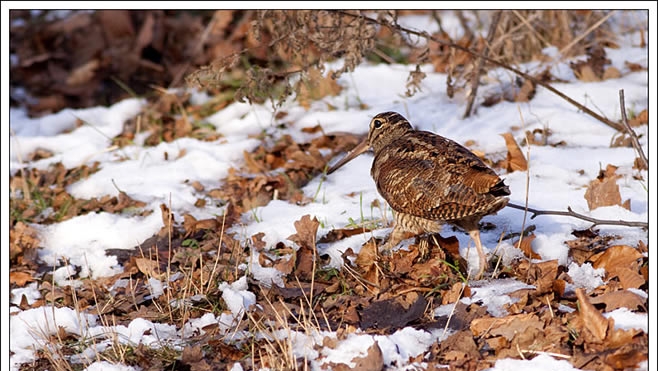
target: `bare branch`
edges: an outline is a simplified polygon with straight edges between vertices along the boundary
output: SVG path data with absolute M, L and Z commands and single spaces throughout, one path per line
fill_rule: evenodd
M 646 222 L 632 221 L 599 219 L 580 214 L 573 211 L 570 206 L 566 208 L 568 211 L 539 210 L 524 206 L 508 203 L 507 207 L 526 211 L 532 213 L 531 219 L 533 219 L 537 216 L 542 215 L 547 215 L 568 216 L 587 221 L 593 223 L 593 226 L 600 225 L 616 225 L 634 227 L 648 228 L 648 223 Z
M 643 163 L 645 169 L 648 169 L 648 160 L 641 146 L 637 135 L 628 122 L 625 106 L 624 90 L 620 88 L 619 92 L 620 100 L 620 105 L 622 120 L 624 126 L 631 138 L 632 144 L 634 148 L 640 157 Z
M 600 115 L 564 94 L 547 83 L 536 78 L 513 67 L 497 60 L 489 57 L 469 48 L 450 42 L 436 38 L 425 31 L 418 31 L 395 24 L 383 23 L 375 19 L 359 14 L 353 14 L 349 12 L 337 10 L 341 14 L 357 18 L 359 17 L 366 21 L 393 29 L 399 31 L 425 38 L 446 46 L 464 51 L 472 55 L 483 59 L 500 67 L 510 71 L 547 89 L 585 113 L 593 117 L 608 126 L 618 131 L 624 130 L 623 125 L 606 118 Z

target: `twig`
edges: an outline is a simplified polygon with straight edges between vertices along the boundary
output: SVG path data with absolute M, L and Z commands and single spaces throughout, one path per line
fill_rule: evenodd
M 532 213 L 531 219 L 533 219 L 537 216 L 542 215 L 547 215 L 568 216 L 587 221 L 593 223 L 593 226 L 600 225 L 618 225 L 632 227 L 648 228 L 648 223 L 646 222 L 633 221 L 617 220 L 611 220 L 599 219 L 580 214 L 573 211 L 570 206 L 567 207 L 567 211 L 539 210 L 511 203 L 507 203 L 507 207 L 522 210 Z
M 474 102 L 476 97 L 480 79 L 480 73 L 482 72 L 485 60 L 479 57 L 477 61 L 477 66 L 471 77 L 471 90 L 465 111 L 462 118 L 466 118 L 470 116 Z M 487 38 L 482 51 L 482 55 L 487 56 L 490 49 L 489 47 L 493 41 L 501 16 L 503 10 L 498 10 L 494 15 L 489 29 Z
M 628 121 L 626 113 L 625 105 L 624 90 L 620 88 L 619 92 L 620 100 L 620 105 L 622 120 L 624 126 L 631 138 L 632 144 L 634 148 L 640 157 L 644 165 L 644 169 L 648 169 L 648 160 L 639 142 L 638 137 L 636 133 L 631 127 Z
M 383 23 L 375 19 L 359 14 L 353 14 L 349 12 L 337 10 L 338 13 L 356 18 L 361 18 L 369 22 L 387 27 L 399 31 L 425 38 L 440 44 L 466 52 L 474 56 L 482 58 L 486 61 L 494 64 L 500 67 L 510 71 L 532 82 L 545 88 L 579 109 L 580 110 L 600 121 L 606 125 L 618 131 L 622 131 L 624 129 L 622 125 L 606 118 L 596 113 L 578 102 L 574 100 L 545 82 L 495 59 L 485 56 L 478 52 L 469 48 L 437 38 L 429 34 L 425 31 L 417 31 L 398 25 L 392 25 L 387 23 Z

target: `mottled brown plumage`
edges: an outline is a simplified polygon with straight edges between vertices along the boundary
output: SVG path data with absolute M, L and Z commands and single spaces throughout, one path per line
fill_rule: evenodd
M 377 186 L 378 191 L 396 213 L 394 228 L 388 240 L 380 249 L 387 250 L 395 246 L 403 239 L 405 232 L 419 233 L 438 233 L 443 222 L 453 224 L 469 232 L 474 241 L 478 252 L 480 265 L 477 277 L 481 276 L 486 266 L 486 257 L 480 241 L 478 224 L 482 217 L 497 212 L 507 204 L 510 191 L 496 173 L 474 154 L 458 143 L 430 132 L 414 130 L 406 119 L 395 111 L 377 114 L 371 121 L 368 137 L 327 172 L 331 173 L 371 147 L 375 153 L 371 174 Z

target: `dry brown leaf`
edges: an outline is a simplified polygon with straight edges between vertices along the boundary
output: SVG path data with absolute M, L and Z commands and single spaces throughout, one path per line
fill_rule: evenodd
M 612 246 L 602 253 L 592 258 L 594 268 L 604 268 L 606 271 L 606 279 L 618 278 L 623 288 L 638 288 L 645 284 L 646 280 L 639 272 L 642 261 L 642 255 L 634 248 L 624 245 Z
M 478 337 L 482 336 L 489 337 L 504 336 L 508 341 L 512 341 L 516 335 L 534 329 L 541 331 L 544 327 L 544 322 L 535 313 L 521 313 L 523 314 L 512 315 L 500 318 L 494 317 L 476 318 L 471 323 L 470 328 L 474 336 Z
M 303 216 L 300 220 L 294 222 L 296 233 L 288 237 L 287 239 L 296 243 L 300 247 L 304 246 L 311 249 L 315 249 L 317 231 L 320 223 L 315 216 L 312 220 L 309 214 Z
M 648 69 L 640 64 L 627 61 L 624 62 L 624 63 L 627 68 L 632 72 L 643 71 Z
M 36 280 L 33 275 L 33 274 L 26 272 L 13 271 L 9 273 L 9 278 L 10 284 L 15 285 L 19 287 L 24 287 L 27 283 L 32 282 Z
M 536 286 L 536 294 L 539 295 L 554 291 L 553 290 L 553 284 L 557 277 L 559 264 L 557 260 L 553 260 L 536 263 L 532 263 L 526 260 L 522 260 L 517 267 L 516 275 L 519 279 L 528 284 Z
M 135 264 L 138 270 L 148 277 L 158 278 L 159 279 L 161 275 L 159 268 L 158 262 L 150 259 L 142 258 L 135 258 Z
M 37 232 L 34 228 L 20 221 L 10 228 L 9 239 L 9 249 L 10 261 L 23 265 L 33 266 L 37 266 L 36 257 L 37 259 L 36 253 L 40 243 Z
M 460 331 L 444 340 L 440 342 L 438 352 L 440 359 L 443 363 L 449 363 L 452 365 L 458 365 L 469 364 L 469 362 L 475 363 L 482 358 L 477 345 L 474 340 L 471 332 L 467 330 Z M 470 370 L 476 368 L 465 367 L 464 369 Z
M 312 220 L 308 214 L 303 216 L 300 220 L 294 222 L 296 233 L 288 237 L 287 239 L 296 243 L 299 247 L 296 253 L 295 266 L 295 274 L 301 279 L 310 279 L 314 273 L 313 269 L 316 251 L 316 242 L 317 230 L 320 224 L 315 216 Z
M 579 315 L 583 325 L 593 337 L 595 342 L 601 343 L 605 340 L 607 333 L 610 319 L 606 319 L 594 306 L 589 300 L 583 288 L 576 289 L 576 294 L 579 304 Z
M 502 135 L 505 140 L 508 151 L 507 154 L 506 168 L 508 172 L 519 171 L 526 171 L 528 166 L 527 161 L 516 141 L 511 133 L 504 133 Z
M 572 62 L 570 65 L 574 73 L 579 80 L 588 82 L 599 81 L 603 78 L 605 71 L 605 66 L 611 62 L 606 56 L 605 49 L 599 45 L 595 45 L 587 49 L 588 59 L 585 61 Z
M 451 304 L 456 302 L 460 299 L 463 292 L 463 288 L 464 284 L 461 282 L 457 282 L 452 285 L 449 291 L 443 292 L 441 300 L 442 298 L 441 305 Z
M 363 228 L 343 229 L 333 229 L 324 236 L 317 241 L 320 243 L 328 243 L 337 241 L 356 235 L 366 233 L 372 230 L 368 228 L 362 227 Z
M 527 102 L 531 100 L 535 96 L 536 92 L 536 85 L 533 81 L 529 80 L 525 80 L 520 88 L 516 91 L 516 95 L 514 97 L 514 102 Z
M 327 364 L 331 370 L 340 371 L 356 370 L 359 371 L 378 371 L 382 370 L 384 365 L 383 356 L 381 349 L 379 346 L 377 341 L 374 341 L 373 345 L 369 347 L 366 354 L 362 357 L 356 357 L 351 360 L 352 366 L 344 363 L 337 363 L 331 362 Z
M 621 75 L 620 71 L 616 68 L 612 66 L 607 68 L 606 68 L 604 73 L 602 77 L 602 80 L 612 79 L 616 79 L 621 77 Z
M 513 244 L 523 252 L 525 256 L 531 259 L 543 259 L 540 255 L 536 253 L 532 250 L 532 242 L 537 236 L 533 234 L 524 237 L 519 241 L 517 241 Z
M 608 292 L 592 298 L 589 300 L 593 304 L 605 304 L 605 311 L 609 312 L 622 307 L 632 310 L 636 310 L 638 308 L 644 308 L 646 305 L 646 299 L 630 291 L 624 290 Z
M 378 250 L 376 242 L 374 238 L 372 238 L 364 244 L 355 260 L 355 264 L 359 267 L 362 273 L 362 277 L 369 282 L 378 285 L 380 280 L 380 270 L 377 265 L 378 259 Z
M 312 134 L 319 132 L 323 132 L 323 129 L 321 125 L 319 124 L 316 125 L 311 127 L 305 127 L 301 129 L 302 132 Z
M 399 296 L 390 299 L 375 301 L 359 311 L 360 323 L 361 328 L 366 329 L 398 329 L 404 327 L 410 323 L 418 320 L 422 317 L 428 302 L 422 295 L 413 292 L 408 295 Z
M 605 206 L 622 205 L 620 192 L 616 180 L 622 176 L 615 174 L 617 167 L 609 164 L 607 166 L 605 171 L 601 171 L 598 177 L 590 182 L 584 196 L 587 201 L 589 209 L 593 210 L 599 207 Z
M 584 82 L 593 82 L 600 81 L 600 79 L 595 73 L 591 66 L 586 64 L 581 66 L 578 70 L 574 70 L 576 77 L 580 80 Z
M 605 360 L 606 364 L 618 370 L 632 370 L 640 368 L 640 363 L 648 360 L 648 347 L 646 347 L 646 351 L 641 349 L 626 349 L 623 347 L 611 354 L 606 355 Z

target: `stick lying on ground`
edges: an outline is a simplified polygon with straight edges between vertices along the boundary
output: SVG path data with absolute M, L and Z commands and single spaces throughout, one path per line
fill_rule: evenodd
M 505 206 L 516 209 L 528 211 L 533 214 L 530 219 L 534 219 L 536 216 L 543 215 L 550 215 L 567 216 L 572 217 L 594 223 L 593 226 L 600 225 L 617 225 L 635 227 L 648 228 L 648 223 L 646 222 L 633 221 L 615 220 L 607 220 L 594 218 L 574 212 L 571 207 L 567 207 L 567 211 L 539 210 L 524 206 L 511 203 L 509 203 Z

